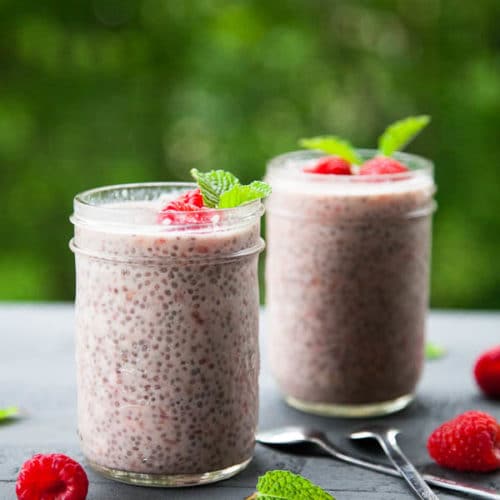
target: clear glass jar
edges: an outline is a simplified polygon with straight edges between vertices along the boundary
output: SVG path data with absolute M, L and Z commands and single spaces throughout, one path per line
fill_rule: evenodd
M 435 207 L 432 162 L 414 155 L 398 154 L 394 156 L 411 168 L 410 172 L 380 176 L 347 176 L 304 173 L 302 168 L 326 155 L 313 151 L 299 151 L 277 157 L 268 164 L 267 179 L 274 189 L 267 205 L 267 232 L 266 289 L 270 363 L 282 392 L 290 405 L 306 412 L 329 416 L 360 417 L 388 414 L 404 407 L 412 400 L 423 366 L 425 324 L 428 305 L 431 221 Z M 364 160 L 375 156 L 377 151 L 359 150 L 359 154 Z
M 257 261 L 264 244 L 260 236 L 260 221 L 264 205 L 256 201 L 237 208 L 211 211 L 201 220 L 187 219 L 179 224 L 158 223 L 158 212 L 168 199 L 196 186 L 189 184 L 154 183 L 104 187 L 76 195 L 72 220 L 76 230 L 71 245 L 76 257 L 76 347 L 78 402 L 78 431 L 84 453 L 91 466 L 104 475 L 123 482 L 152 486 L 181 486 L 202 484 L 224 479 L 241 471 L 252 459 L 258 412 L 258 382 L 259 362 L 258 339 L 259 307 Z M 172 217 L 184 217 L 183 213 L 173 212 Z

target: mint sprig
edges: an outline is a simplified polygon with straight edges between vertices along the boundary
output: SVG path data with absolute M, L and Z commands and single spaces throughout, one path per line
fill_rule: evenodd
M 2 422 L 19 416 L 20 412 L 18 408 L 14 406 L 10 406 L 5 408 L 0 408 L 0 422 Z
M 425 346 L 425 355 L 426 359 L 431 360 L 433 360 L 441 358 L 446 355 L 446 349 L 442 346 L 436 343 L 428 341 Z
M 355 148 L 347 141 L 332 135 L 322 136 L 300 139 L 299 141 L 299 145 L 307 149 L 312 149 L 324 151 L 326 153 L 338 156 L 352 164 L 359 165 L 363 162 L 356 152 Z
M 218 208 L 229 208 L 239 206 L 250 201 L 266 197 L 270 194 L 271 190 L 270 186 L 266 183 L 259 181 L 255 181 L 248 185 L 243 185 L 237 184 L 227 191 L 221 194 L 219 199 Z
M 196 181 L 201 192 L 205 206 L 212 208 L 233 208 L 248 202 L 268 196 L 271 192 L 271 188 L 267 183 L 260 181 L 255 181 L 247 185 L 240 184 L 239 179 L 229 172 L 221 170 L 215 170 L 207 172 L 201 172 L 196 169 L 192 169 L 191 174 Z
M 214 170 L 207 172 L 200 172 L 199 170 L 192 168 L 191 174 L 198 184 L 203 197 L 204 203 L 207 207 L 213 208 L 217 208 L 218 206 L 220 195 L 229 190 L 235 185 L 239 184 L 239 179 L 229 172 L 222 170 Z
M 379 151 L 385 156 L 390 156 L 395 152 L 401 150 L 419 134 L 430 122 L 430 116 L 424 115 L 419 116 L 413 116 L 395 122 L 387 127 L 383 134 L 379 137 L 378 146 Z
M 257 492 L 246 500 L 256 500 L 260 499 L 265 500 L 335 500 L 334 497 L 307 479 L 301 476 L 288 471 L 280 470 L 270 471 L 258 479 L 257 488 Z

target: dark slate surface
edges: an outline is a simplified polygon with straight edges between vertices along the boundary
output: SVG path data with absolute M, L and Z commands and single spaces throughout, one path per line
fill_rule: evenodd
M 73 310 L 71 305 L 16 305 L 2 304 L 0 308 L 0 406 L 18 404 L 29 414 L 22 420 L 0 426 L 0 500 L 15 499 L 14 486 L 18 470 L 23 461 L 38 452 L 63 452 L 83 462 L 75 431 L 75 382 L 73 352 Z M 418 392 L 418 398 L 408 409 L 384 420 L 404 430 L 399 443 L 410 459 L 426 471 L 457 478 L 500 490 L 500 472 L 484 475 L 454 475 L 431 464 L 425 450 L 425 438 L 438 424 L 467 409 L 487 410 L 500 420 L 500 403 L 484 399 L 477 391 L 471 373 L 473 361 L 481 351 L 500 342 L 500 313 L 457 313 L 437 312 L 430 315 L 429 338 L 445 345 L 449 353 L 444 359 L 427 362 L 425 375 Z M 253 492 L 258 476 L 269 469 L 288 469 L 304 475 L 328 490 L 339 500 L 362 499 L 394 499 L 413 498 L 402 481 L 341 463 L 323 456 L 304 454 L 299 455 L 257 446 L 255 457 L 248 469 L 236 477 L 212 486 L 171 490 L 142 488 L 115 483 L 100 477 L 87 468 L 91 484 L 87 500 L 194 499 L 240 500 Z M 327 430 L 331 438 L 343 447 L 357 454 L 385 461 L 375 447 L 352 446 L 345 438 L 345 434 L 367 422 L 358 420 L 330 419 L 304 415 L 286 406 L 281 400 L 269 373 L 264 340 L 261 388 L 261 428 L 268 428 L 281 425 L 312 424 Z M 458 498 L 437 489 L 440 499 Z

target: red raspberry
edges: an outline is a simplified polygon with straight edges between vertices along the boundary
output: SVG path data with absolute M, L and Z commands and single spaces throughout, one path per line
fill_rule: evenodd
M 162 223 L 167 220 L 174 224 L 184 224 L 209 222 L 212 212 L 207 210 L 204 206 L 202 195 L 199 189 L 194 189 L 183 194 L 174 200 L 170 201 L 160 212 L 158 216 L 158 222 Z
M 18 500 L 85 500 L 88 489 L 88 477 L 80 464 L 72 459 L 62 454 L 36 454 L 22 465 L 16 484 L 16 492 Z
M 499 345 L 483 353 L 477 360 L 474 367 L 474 373 L 476 381 L 485 394 L 493 398 L 500 398 L 500 345 Z
M 204 207 L 203 197 L 199 188 L 196 188 L 185 193 L 177 198 L 176 201 L 177 201 L 191 205 L 193 205 L 200 208 Z
M 350 175 L 352 174 L 349 162 L 342 158 L 337 156 L 330 156 L 321 158 L 315 165 L 303 167 L 303 171 L 307 173 L 322 174 Z
M 378 156 L 365 162 L 361 167 L 359 173 L 361 175 L 372 175 L 395 174 L 406 172 L 409 170 L 407 167 L 394 159 L 389 157 Z
M 468 411 L 441 425 L 430 436 L 427 443 L 428 453 L 441 466 L 463 471 L 487 472 L 500 468 L 500 426 L 494 417 L 486 413 L 477 411 Z

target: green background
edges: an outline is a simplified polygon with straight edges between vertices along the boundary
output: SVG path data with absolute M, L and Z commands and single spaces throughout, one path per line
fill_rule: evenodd
M 74 291 L 73 258 L 67 245 L 73 229 L 68 221 L 74 193 L 99 185 L 152 180 L 187 179 L 190 167 L 230 169 L 244 181 L 263 176 L 266 159 L 296 147 L 298 137 L 332 133 L 348 137 L 359 146 L 370 147 L 387 123 L 410 114 L 428 113 L 434 118 L 431 126 L 407 150 L 435 159 L 439 209 L 435 217 L 432 284 L 433 307 L 500 308 L 500 163 L 500 2 L 496 0 L 337 0 L 230 1 L 214 0 L 45 0 L 0 0 L 0 201 L 0 300 L 72 300 Z

